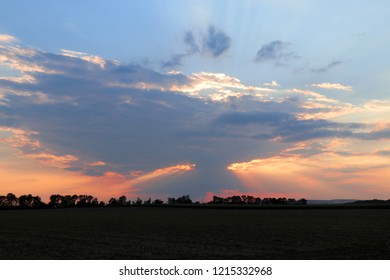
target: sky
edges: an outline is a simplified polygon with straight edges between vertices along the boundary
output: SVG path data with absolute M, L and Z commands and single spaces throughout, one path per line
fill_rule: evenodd
M 51 194 L 90 194 L 102 200 L 125 195 L 130 199 L 164 198 L 190 195 L 194 200 L 207 201 L 214 195 L 225 197 L 238 194 L 248 194 L 263 197 L 280 197 L 318 199 L 390 199 L 390 37 L 388 33 L 390 6 L 389 1 L 261 0 L 223 1 L 143 0 L 125 1 L 3 0 L 0 5 L 0 193 L 28 194 L 39 195 L 46 201 Z

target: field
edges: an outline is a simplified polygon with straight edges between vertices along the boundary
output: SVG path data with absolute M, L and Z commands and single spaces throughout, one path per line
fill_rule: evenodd
M 0 259 L 390 259 L 390 209 L 344 209 L 332 208 L 318 209 L 314 208 L 304 209 L 222 209 L 167 207 L 123 207 L 114 208 L 59 209 L 25 210 L 8 210 L 0 211 Z

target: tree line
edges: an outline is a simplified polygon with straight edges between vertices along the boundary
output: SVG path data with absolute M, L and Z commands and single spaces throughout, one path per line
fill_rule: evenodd
M 18 197 L 14 193 L 9 193 L 6 195 L 0 195 L 0 209 L 33 209 L 56 208 L 69 208 L 92 207 L 115 207 L 135 205 L 180 205 L 201 204 L 198 202 L 193 202 L 189 195 L 184 195 L 176 198 L 174 197 L 168 197 L 166 202 L 160 199 L 151 199 L 143 200 L 139 198 L 133 201 L 128 199 L 125 195 L 115 198 L 113 197 L 109 199 L 108 203 L 98 200 L 97 198 L 90 195 L 66 195 L 54 194 L 50 196 L 48 203 L 43 202 L 39 196 L 34 196 L 30 194 L 26 195 L 22 195 Z M 218 204 L 241 205 L 306 205 L 307 200 L 303 198 L 298 200 L 291 198 L 265 198 L 255 197 L 248 195 L 237 195 L 224 198 L 223 197 L 213 196 L 212 200 L 203 204 Z
M 293 198 L 284 198 L 286 197 L 278 198 L 270 198 L 272 197 L 264 198 L 256 197 L 249 195 L 234 195 L 236 196 L 232 196 L 224 198 L 223 197 L 213 196 L 213 200 L 207 203 L 212 204 L 234 204 L 257 205 L 305 205 L 307 204 L 307 200 L 303 198 L 298 200 L 297 200 Z

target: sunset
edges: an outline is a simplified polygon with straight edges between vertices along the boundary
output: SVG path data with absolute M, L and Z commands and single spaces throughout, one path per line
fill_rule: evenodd
M 390 263 L 390 35 L 390 2 L 383 0 L 361 1 L 281 0 L 0 0 L 0 267 L 2 279 L 141 279 L 273 279 L 378 279 L 387 274 Z
M 390 199 L 390 75 L 387 63 L 390 59 L 388 33 L 390 5 L 384 1 L 345 1 L 332 5 L 325 1 L 249 1 L 87 1 L 77 2 L 47 1 L 4 1 L 0 11 L 0 183 L 2 193 L 35 194 L 47 201 L 51 194 L 90 194 L 103 200 L 124 195 L 131 199 L 188 195 L 202 203 L 214 195 L 236 194 L 251 194 L 262 197 L 273 196 L 314 199 Z

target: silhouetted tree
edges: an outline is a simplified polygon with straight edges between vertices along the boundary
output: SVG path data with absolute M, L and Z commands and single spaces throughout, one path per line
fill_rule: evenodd
M 235 196 L 231 197 L 231 203 L 234 204 L 243 204 L 242 197 L 241 197 L 237 195 L 238 196 Z
M 118 204 L 118 206 L 122 206 L 126 205 L 127 201 L 127 197 L 124 195 L 123 195 L 119 197 L 117 202 Z
M 93 196 L 89 195 L 80 195 L 78 196 L 78 200 L 76 204 L 76 205 L 80 207 L 84 207 L 91 206 L 92 202 L 93 198 L 94 200 Z
M 32 208 L 33 206 L 33 196 L 30 194 L 26 195 L 21 195 L 19 198 L 19 207 L 22 208 Z
M 50 196 L 50 198 L 49 207 L 56 208 L 61 207 L 62 202 L 63 200 L 63 196 L 58 194 L 54 194 Z
M 214 196 L 213 197 L 213 198 L 211 202 L 211 203 L 216 204 L 220 204 L 224 203 L 224 199 L 222 197 Z
M 131 203 L 137 205 L 160 205 L 164 203 L 161 199 L 156 199 L 152 201 L 151 198 L 143 202 L 139 197 L 133 202 L 127 200 L 125 195 L 120 196 L 118 199 L 111 197 L 107 205 L 103 202 L 99 203 L 98 199 L 90 195 L 69 195 L 51 194 L 49 203 L 46 205 L 39 196 L 26 195 L 22 195 L 18 198 L 13 193 L 9 193 L 5 196 L 1 194 L 0 199 L 0 208 L 38 208 L 47 207 L 54 208 L 83 207 L 125 206 Z M 235 204 L 258 205 L 307 205 L 307 200 L 303 198 L 298 200 L 292 198 L 278 197 L 280 198 L 270 197 L 261 199 L 260 197 L 254 197 L 250 195 L 236 195 L 225 198 L 213 196 L 213 200 L 207 203 L 218 204 Z M 189 195 L 184 195 L 178 198 L 168 197 L 167 204 L 194 204 Z M 199 202 L 194 203 L 199 205 Z
M 268 205 L 272 203 L 270 203 L 270 198 L 263 198 L 262 203 L 260 204 L 264 205 Z
M 291 198 L 290 197 L 287 201 L 287 204 L 290 205 L 295 205 L 297 203 L 295 199 Z
M 134 204 L 139 205 L 141 205 L 143 201 L 142 202 L 142 198 L 141 200 L 138 196 L 136 200 L 134 203 Z
M 2 195 L 0 197 L 0 207 L 5 207 L 6 205 L 6 200 L 7 202 L 6 196 Z
M 108 204 L 110 206 L 117 206 L 118 204 L 118 202 L 116 198 L 110 198 Z
M 297 201 L 299 202 L 296 202 L 300 205 L 307 205 L 307 200 L 303 198 Z
M 83 194 L 78 196 L 78 200 L 76 204 L 76 206 L 81 207 L 87 207 L 92 206 L 92 202 L 94 199 L 95 198 L 91 195 L 90 195 Z
M 151 198 L 149 198 L 149 199 L 144 201 L 144 205 L 151 205 L 151 201 L 152 203 Z
M 73 199 L 73 196 L 69 195 L 65 195 L 65 197 L 64 195 L 61 203 L 61 207 L 71 207 L 75 206 L 76 200 Z
M 14 195 L 16 194 L 10 193 L 9 192 L 6 196 L 6 206 L 11 207 L 17 207 L 18 205 L 18 198 Z
M 260 199 L 262 198 L 258 197 L 255 199 L 255 205 L 260 205 L 262 200 Z
M 93 198 L 91 202 L 91 206 L 96 207 L 99 205 L 99 202 L 97 198 Z
M 251 205 L 255 203 L 255 198 L 252 196 L 247 196 L 247 204 L 250 204 Z
M 308 202 L 304 199 L 303 199 L 296 201 L 295 199 L 291 198 L 280 197 L 278 198 L 273 197 L 273 198 L 270 197 L 261 199 L 260 197 L 256 197 L 249 195 L 240 195 L 242 196 L 234 195 L 236 196 L 232 196 L 225 198 L 214 196 L 213 197 L 212 201 L 211 201 L 207 203 L 216 204 L 235 204 L 258 205 L 304 205 Z
M 176 203 L 179 204 L 191 204 L 192 202 L 192 200 L 191 200 L 189 195 L 184 195 L 176 199 Z
M 32 205 L 33 208 L 40 208 L 45 206 L 45 202 L 44 204 L 41 200 L 41 197 L 37 196 L 33 196 L 33 200 Z
M 159 205 L 163 204 L 163 201 L 160 199 L 156 199 L 151 203 L 154 205 Z

